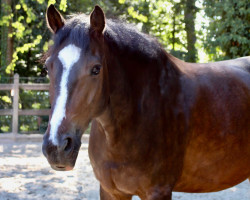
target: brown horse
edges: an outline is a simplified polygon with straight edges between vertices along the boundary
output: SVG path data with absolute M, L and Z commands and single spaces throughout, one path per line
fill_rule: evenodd
M 250 175 L 250 57 L 241 58 L 233 60 L 204 64 L 186 63 L 166 53 L 156 40 L 145 34 L 139 32 L 132 27 L 117 21 L 105 19 L 104 13 L 100 7 L 96 6 L 90 16 L 76 15 L 66 21 L 52 4 L 47 11 L 47 20 L 49 28 L 54 34 L 54 43 L 48 53 L 48 57 L 45 63 L 50 77 L 50 94 L 52 107 L 48 129 L 44 137 L 43 152 L 52 168 L 56 170 L 71 170 L 74 166 L 81 143 L 81 137 L 88 124 L 92 121 L 89 145 L 89 156 L 96 177 L 100 182 L 100 193 L 101 199 L 119 199 L 126 200 L 131 199 L 132 195 L 137 195 L 142 199 L 150 200 L 171 199 L 172 191 L 193 192 L 209 192 L 222 190 L 233 186 L 247 179 Z

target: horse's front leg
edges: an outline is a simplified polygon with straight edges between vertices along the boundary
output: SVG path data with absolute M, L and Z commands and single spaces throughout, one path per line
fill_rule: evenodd
M 130 200 L 132 199 L 132 195 L 129 195 L 118 192 L 116 192 L 112 194 L 110 194 L 107 192 L 100 186 L 100 200 Z
M 151 189 L 147 192 L 145 200 L 172 200 L 172 188 L 168 185 L 166 186 L 156 186 Z

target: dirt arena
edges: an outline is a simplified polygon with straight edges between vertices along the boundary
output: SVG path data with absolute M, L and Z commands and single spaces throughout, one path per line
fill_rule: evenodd
M 8 139 L 4 139 L 0 138 L 0 200 L 38 200 L 42 199 L 57 200 L 80 200 L 84 199 L 91 200 L 95 200 L 99 199 L 99 186 L 93 174 L 88 157 L 88 137 L 84 136 L 82 145 L 74 171 L 64 172 L 58 172 L 51 169 L 43 155 L 41 149 L 41 139 L 35 141 L 33 140 L 23 140 L 15 141 Z M 173 200 L 250 200 L 250 185 L 248 181 L 246 181 L 232 188 L 216 193 L 197 194 L 177 193 L 173 193 Z M 132 199 L 138 199 L 136 196 Z

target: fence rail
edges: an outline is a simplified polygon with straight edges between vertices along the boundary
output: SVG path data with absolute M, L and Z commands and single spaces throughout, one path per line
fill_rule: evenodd
M 39 84 L 37 83 L 33 84 L 19 83 L 19 75 L 15 73 L 14 78 L 14 83 L 12 84 L 0 84 L 0 90 L 9 90 L 13 96 L 12 109 L 0 109 L 0 115 L 12 115 L 12 132 L 14 135 L 18 133 L 18 116 L 21 115 L 30 115 L 34 116 L 35 115 L 44 116 L 49 115 L 50 111 L 50 109 L 43 109 L 37 110 L 39 109 L 30 109 L 20 110 L 18 106 L 19 104 L 19 89 L 30 90 L 45 90 L 45 91 L 49 90 L 49 84 L 42 84 L 44 83 Z

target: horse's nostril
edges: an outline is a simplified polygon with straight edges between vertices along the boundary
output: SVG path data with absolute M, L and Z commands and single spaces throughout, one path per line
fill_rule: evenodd
M 69 153 L 72 148 L 73 144 L 72 138 L 68 137 L 67 137 L 64 139 L 63 140 L 58 146 L 58 151 L 60 152 L 64 152 Z
M 72 146 L 72 140 L 73 139 L 69 138 L 64 139 L 66 140 L 66 144 L 64 150 L 65 151 L 67 152 L 71 150 Z

